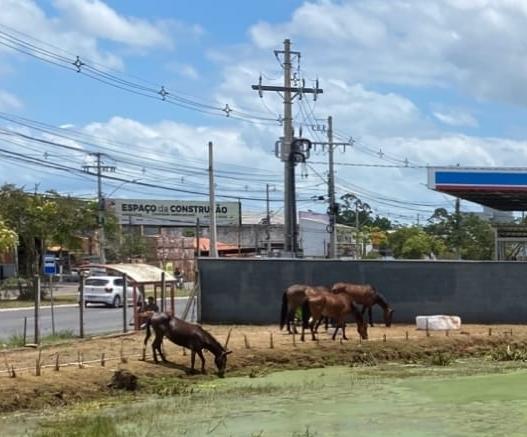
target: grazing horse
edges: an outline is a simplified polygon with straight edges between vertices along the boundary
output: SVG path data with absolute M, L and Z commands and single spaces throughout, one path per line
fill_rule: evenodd
M 391 326 L 394 311 L 390 306 L 382 294 L 376 291 L 376 290 L 371 284 L 360 284 L 344 283 L 340 282 L 333 285 L 332 290 L 333 293 L 346 293 L 351 297 L 354 303 L 363 305 L 361 313 L 364 317 L 365 310 L 368 309 L 368 315 L 370 324 L 373 328 L 372 311 L 373 305 L 377 304 L 384 310 L 384 322 L 387 327 Z
M 287 323 L 287 330 L 289 334 L 298 333 L 295 322 L 295 313 L 297 309 L 302 307 L 302 305 L 306 299 L 306 289 L 311 288 L 319 292 L 329 292 L 329 288 L 324 286 L 315 286 L 311 287 L 305 284 L 295 284 L 288 287 L 286 291 L 283 293 L 282 300 L 281 312 L 280 329 L 282 330 Z M 325 322 L 327 331 L 328 328 L 328 318 Z M 291 329 L 291 322 L 293 325 L 293 332 Z
M 205 360 L 202 350 L 205 349 L 210 351 L 215 357 L 215 364 L 218 370 L 218 376 L 223 377 L 225 371 L 227 359 L 227 355 L 233 352 L 226 350 L 227 342 L 223 348 L 218 341 L 208 332 L 198 325 L 189 323 L 165 313 L 154 313 L 146 320 L 146 334 L 143 352 L 145 351 L 148 340 L 151 336 L 150 325 L 153 329 L 155 334 L 155 338 L 152 344 L 154 362 L 158 363 L 156 351 L 160 353 L 161 358 L 165 363 L 167 361 L 160 347 L 164 336 L 174 343 L 191 350 L 191 372 L 194 372 L 195 360 L 195 356 L 197 353 L 201 360 L 201 371 L 205 374 Z
M 303 304 L 303 311 L 302 342 L 304 339 L 304 331 L 308 324 L 309 317 L 312 316 L 312 320 L 309 325 L 311 330 L 312 340 L 316 340 L 315 335 L 315 323 L 322 317 L 329 317 L 335 320 L 337 326 L 331 339 L 335 340 L 339 328 L 341 327 L 343 338 L 347 339 L 345 332 L 345 322 L 348 315 L 353 314 L 357 324 L 357 330 L 362 339 L 367 339 L 367 324 L 365 323 L 361 314 L 355 306 L 350 296 L 344 293 L 338 294 L 334 294 L 327 292 L 318 292 L 310 288 L 306 289 L 306 300 Z

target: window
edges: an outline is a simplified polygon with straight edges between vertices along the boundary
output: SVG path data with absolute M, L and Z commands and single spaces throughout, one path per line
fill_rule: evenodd
M 86 280 L 85 285 L 92 286 L 105 286 L 107 285 L 109 281 L 106 279 L 90 278 Z
M 114 280 L 114 285 L 119 286 L 123 286 L 124 284 L 124 282 L 122 278 L 119 278 Z

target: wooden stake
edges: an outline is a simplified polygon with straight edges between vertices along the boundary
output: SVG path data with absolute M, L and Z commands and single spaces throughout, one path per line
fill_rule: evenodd
M 105 367 L 105 353 L 103 352 L 102 351 L 100 363 L 102 367 Z M 145 350 L 143 350 L 143 353 L 145 353 Z
M 36 360 L 36 364 L 35 375 L 37 376 L 41 376 L 41 351 L 39 348 L 39 353 L 37 358 Z
M 83 360 L 83 356 L 82 352 L 78 351 L 78 365 L 79 369 L 83 369 L 84 367 Z
M 492 328 L 489 328 L 488 331 L 488 336 L 492 336 Z
M 274 333 L 270 332 L 270 349 L 273 349 L 274 347 L 273 334 Z
M 250 349 L 250 344 L 249 344 L 247 336 L 244 333 L 244 341 L 245 347 L 246 349 Z
M 121 341 L 120 354 L 120 362 L 124 364 L 125 363 L 127 363 L 127 359 L 124 355 L 124 348 L 123 341 Z
M 449 337 L 449 330 L 446 330 L 445 332 L 445 336 L 448 337 Z
M 409 335 L 408 331 L 406 331 L 405 336 L 406 336 L 406 340 L 409 340 Z
M 6 367 L 6 368 L 8 371 L 9 373 L 9 368 L 10 370 L 7 358 L 7 352 L 4 351 L 4 359 Z
M 13 365 L 11 365 L 11 376 L 12 378 L 16 378 L 16 376 L 15 369 Z
M 339 340 L 341 346 L 342 344 L 343 346 L 343 339 L 341 336 Z
M 387 340 L 386 335 L 387 334 L 383 334 L 383 341 L 385 344 Z
M 430 336 L 429 327 L 429 322 L 427 318 L 426 321 L 426 336 L 428 337 Z
M 294 332 L 293 331 L 292 338 L 292 342 L 294 347 L 296 347 L 296 336 Z
M 183 350 L 182 353 L 183 351 L 183 356 L 186 356 L 187 355 L 186 350 L 187 349 L 183 347 L 182 350 Z
M 55 365 L 54 370 L 58 372 L 60 369 L 60 356 L 58 352 L 55 355 Z
M 228 332 L 228 334 L 225 342 L 224 349 L 227 349 L 228 344 L 231 336 L 232 328 L 230 328 Z

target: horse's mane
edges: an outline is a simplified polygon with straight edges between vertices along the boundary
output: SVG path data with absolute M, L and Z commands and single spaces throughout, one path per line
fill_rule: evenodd
M 389 306 L 388 302 L 382 293 L 378 292 L 372 285 L 372 288 L 375 293 L 375 298 L 376 302 L 384 308 L 389 308 Z
M 200 329 L 201 331 L 207 339 L 213 346 L 218 348 L 220 351 L 224 351 L 224 349 L 222 345 L 207 331 L 200 326 Z

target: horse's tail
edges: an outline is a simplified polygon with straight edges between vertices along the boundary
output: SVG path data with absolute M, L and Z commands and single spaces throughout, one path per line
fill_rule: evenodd
M 308 327 L 309 326 L 309 322 L 311 315 L 309 300 L 307 297 L 302 304 L 302 325 L 304 329 Z

